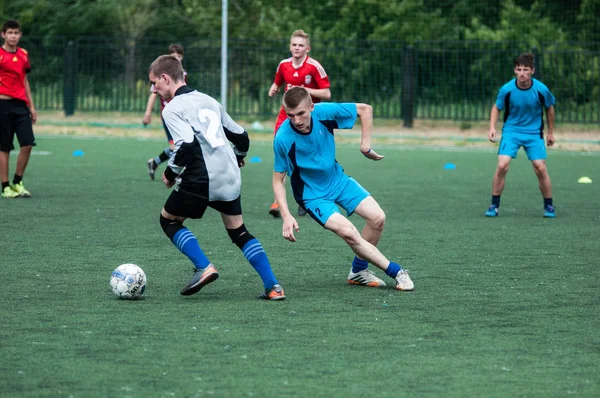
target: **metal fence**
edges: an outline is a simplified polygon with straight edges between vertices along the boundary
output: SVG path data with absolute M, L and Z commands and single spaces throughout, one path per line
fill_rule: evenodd
M 461 42 L 423 42 L 410 46 L 398 41 L 327 41 L 313 43 L 310 55 L 321 61 L 331 80 L 332 102 L 366 102 L 373 105 L 376 117 L 402 119 L 410 126 L 413 119 L 486 120 L 500 85 L 512 78 L 512 59 L 521 52 L 532 51 L 536 54 L 536 74 L 557 97 L 556 118 L 558 122 L 585 123 L 600 123 L 600 46 L 596 43 L 547 44 L 534 49 L 518 43 Z M 30 79 L 36 107 L 40 110 L 63 110 L 68 114 L 78 111 L 107 111 L 144 112 L 149 91 L 147 67 L 155 57 L 165 52 L 170 42 L 163 39 L 148 38 L 141 41 L 110 38 L 84 37 L 71 41 L 58 37 L 48 38 L 24 38 L 20 44 L 30 52 L 32 67 Z M 289 56 L 287 44 L 280 41 L 229 40 L 228 111 L 235 116 L 274 117 L 278 112 L 280 97 L 273 99 L 266 95 L 280 60 Z M 220 95 L 220 41 L 191 38 L 180 41 L 187 50 L 183 63 L 188 73 L 188 84 L 218 99 Z

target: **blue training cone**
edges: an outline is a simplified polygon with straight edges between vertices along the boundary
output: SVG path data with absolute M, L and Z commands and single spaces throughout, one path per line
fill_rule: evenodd
M 448 170 L 452 170 L 456 169 L 456 165 L 452 163 L 447 163 L 444 165 L 444 169 Z
M 250 160 L 251 163 L 258 163 L 262 162 L 262 159 L 260 157 L 254 156 L 256 157 L 252 157 Z
M 75 150 L 72 155 L 75 156 L 79 157 L 80 156 L 84 156 L 84 152 L 81 150 Z

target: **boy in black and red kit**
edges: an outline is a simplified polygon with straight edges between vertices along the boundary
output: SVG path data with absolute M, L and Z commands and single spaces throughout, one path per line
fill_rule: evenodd
M 26 50 L 17 46 L 22 35 L 20 23 L 14 20 L 7 20 L 2 27 L 2 36 L 4 43 L 0 50 L 0 178 L 2 185 L 1 197 L 6 198 L 31 197 L 30 192 L 23 186 L 23 176 L 29 160 L 32 148 L 35 144 L 32 124 L 35 123 L 37 117 L 33 102 L 29 83 L 26 75 L 30 70 L 30 63 L 28 54 Z M 9 158 L 10 152 L 14 147 L 13 142 L 15 133 L 19 142 L 20 148 L 15 172 L 12 184 L 9 183 Z

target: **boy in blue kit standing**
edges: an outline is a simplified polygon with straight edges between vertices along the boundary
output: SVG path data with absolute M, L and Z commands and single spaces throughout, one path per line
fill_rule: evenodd
M 543 112 L 545 108 L 548 126 L 547 145 L 552 146 L 555 141 L 553 132 L 555 115 L 554 111 L 555 99 L 553 95 L 547 87 L 537 79 L 531 78 L 535 71 L 534 55 L 530 53 L 523 53 L 514 60 L 514 72 L 516 77 L 504 85 L 499 91 L 495 105 L 491 109 L 490 121 L 489 140 L 495 142 L 496 132 L 495 126 L 501 110 L 504 110 L 504 123 L 498 153 L 498 164 L 493 178 L 492 191 L 492 203 L 485 213 L 486 217 L 497 217 L 499 213 L 500 199 L 511 160 L 516 157 L 518 150 L 523 147 L 529 159 L 532 163 L 544 201 L 544 217 L 553 218 L 557 215 L 553 206 L 551 181 L 546 166 L 546 145 L 544 141 L 544 130 Z
M 289 175 L 295 200 L 314 219 L 325 228 L 340 236 L 356 254 L 348 278 L 348 283 L 373 287 L 386 286 L 384 282 L 368 270 L 368 263 L 375 265 L 395 280 L 396 290 L 413 291 L 414 285 L 407 272 L 396 263 L 389 261 L 376 247 L 381 237 L 385 222 L 385 214 L 373 197 L 354 179 L 346 175 L 335 159 L 334 129 L 352 129 L 358 115 L 362 123 L 361 153 L 369 159 L 377 161 L 384 158 L 370 148 L 370 143 L 373 118 L 371 106 L 366 104 L 313 103 L 307 90 L 301 87 L 292 87 L 283 95 L 283 105 L 288 118 L 280 127 L 274 141 L 275 162 L 273 180 L 273 188 L 276 200 L 279 204 L 283 221 L 282 234 L 285 239 L 295 243 L 294 231 L 299 232 L 298 223 L 290 212 L 286 199 L 285 174 Z M 339 212 L 338 205 L 349 215 L 356 213 L 367 221 L 361 234 L 351 222 Z

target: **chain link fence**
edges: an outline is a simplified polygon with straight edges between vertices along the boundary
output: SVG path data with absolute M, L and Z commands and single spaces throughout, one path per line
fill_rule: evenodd
M 600 46 L 596 43 L 551 44 L 532 49 L 520 43 L 475 42 L 471 41 L 447 42 L 421 42 L 410 46 L 398 41 L 330 41 L 312 42 L 310 55 L 319 60 L 329 74 L 333 102 L 366 102 L 374 106 L 375 117 L 403 120 L 410 127 L 413 119 L 439 119 L 465 121 L 486 120 L 500 86 L 513 77 L 513 57 L 528 50 L 536 54 L 536 77 L 542 80 L 557 97 L 556 118 L 558 122 L 581 123 L 600 123 Z M 108 37 L 82 37 L 72 41 L 59 37 L 43 38 L 23 38 L 20 45 L 29 51 L 33 68 L 29 76 L 36 108 L 40 110 L 64 110 L 67 115 L 77 112 L 98 111 L 144 112 L 149 92 L 147 68 L 158 55 L 164 54 L 171 43 L 163 39 L 148 38 L 138 41 Z M 280 96 L 271 99 L 267 94 L 280 59 L 289 57 L 288 45 L 279 41 L 229 40 L 227 109 L 235 117 L 275 118 L 280 105 Z M 186 51 L 183 64 L 188 73 L 188 85 L 219 99 L 221 41 L 190 38 L 181 41 Z

